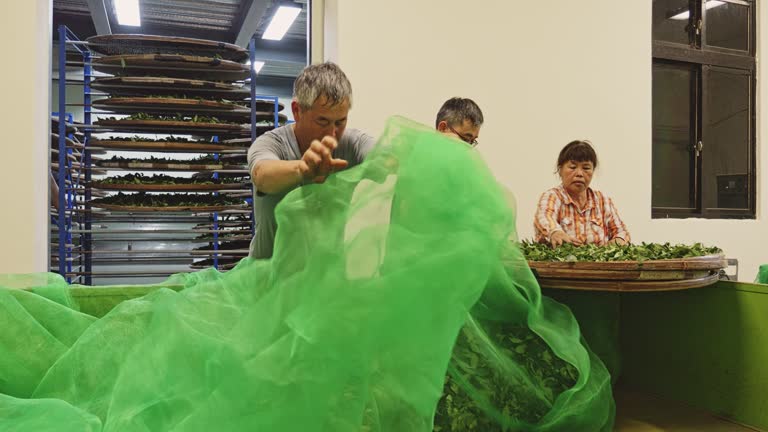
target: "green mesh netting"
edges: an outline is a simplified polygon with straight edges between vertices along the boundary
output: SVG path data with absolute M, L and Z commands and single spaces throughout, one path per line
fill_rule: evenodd
M 376 149 L 361 166 L 330 177 L 325 184 L 304 187 L 289 194 L 277 209 L 279 227 L 273 260 L 245 260 L 225 275 L 212 270 L 176 276 L 146 296 L 122 302 L 100 319 L 77 311 L 62 279 L 46 275 L 29 284 L 2 278 L 2 286 L 33 285 L 33 291 L 0 288 L 0 431 L 299 431 L 479 431 L 512 430 L 608 432 L 612 428 L 614 409 L 608 372 L 581 340 L 578 325 L 567 307 L 543 297 L 520 252 L 509 240 L 515 221 L 499 187 L 480 157 L 467 146 L 401 118 L 391 119 Z
M 755 280 L 755 283 L 766 284 L 768 284 L 768 264 L 764 265 L 761 265 L 759 268 L 758 273 Z

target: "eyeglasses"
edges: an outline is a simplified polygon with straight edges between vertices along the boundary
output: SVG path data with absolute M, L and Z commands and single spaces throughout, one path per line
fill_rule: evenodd
M 453 128 L 450 125 L 446 124 L 449 129 L 460 139 L 468 144 L 473 147 L 476 147 L 479 143 L 477 139 L 469 139 L 464 136 Z

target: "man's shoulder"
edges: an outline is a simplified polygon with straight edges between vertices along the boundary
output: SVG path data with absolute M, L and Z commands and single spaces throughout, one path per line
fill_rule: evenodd
M 269 131 L 263 134 L 256 138 L 253 144 L 264 143 L 278 143 L 288 145 L 290 144 L 290 134 L 294 133 L 290 124 L 289 125 L 285 125 Z

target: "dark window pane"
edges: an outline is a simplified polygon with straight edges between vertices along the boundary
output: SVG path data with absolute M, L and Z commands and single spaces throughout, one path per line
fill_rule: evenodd
M 749 51 L 749 6 L 740 4 L 726 2 L 719 0 L 710 0 L 705 3 L 706 13 L 706 41 L 707 45 L 744 51 Z
M 695 208 L 694 186 L 695 178 L 694 161 L 692 153 L 692 114 L 693 94 L 692 89 L 696 75 L 695 66 L 685 65 L 680 66 L 657 63 L 653 67 L 653 139 L 652 162 L 652 207 L 679 208 Z
M 689 21 L 689 0 L 653 0 L 653 39 L 655 40 L 672 42 L 684 44 L 689 44 L 689 37 L 686 29 Z
M 703 115 L 704 131 L 702 172 L 703 208 L 708 209 L 716 208 L 749 209 L 751 158 L 751 125 L 750 116 L 751 94 L 751 76 L 743 72 L 721 68 L 711 68 L 705 72 L 704 81 L 705 102 Z

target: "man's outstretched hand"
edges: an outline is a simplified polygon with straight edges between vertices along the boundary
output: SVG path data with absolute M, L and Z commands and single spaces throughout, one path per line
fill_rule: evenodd
M 332 153 L 338 146 L 337 140 L 329 135 L 320 140 L 314 140 L 302 157 L 299 168 L 304 179 L 313 181 L 317 183 L 321 183 L 325 180 L 327 176 L 334 172 L 345 169 L 348 165 L 348 161 L 333 158 Z

